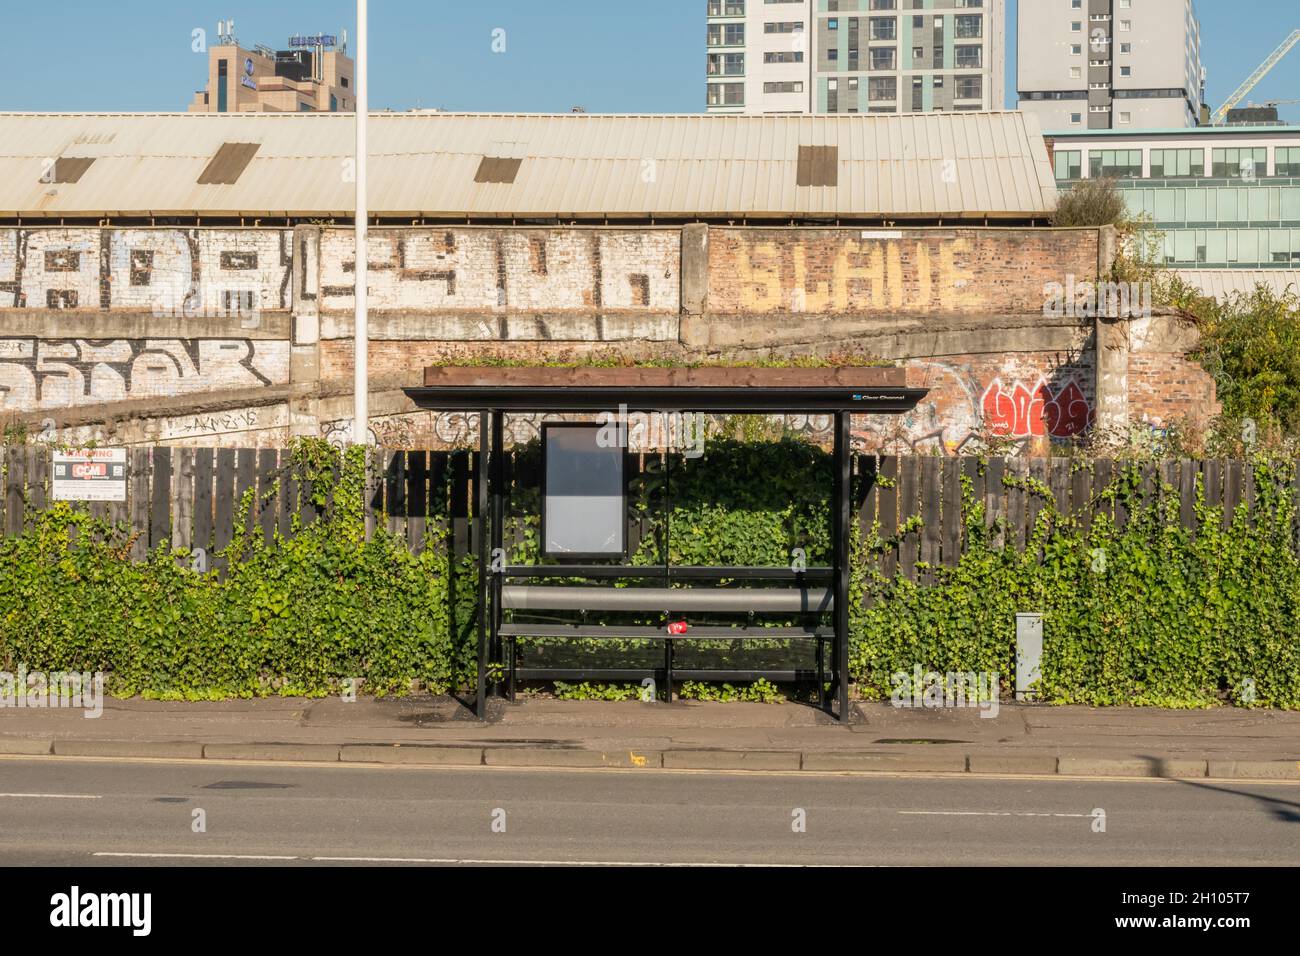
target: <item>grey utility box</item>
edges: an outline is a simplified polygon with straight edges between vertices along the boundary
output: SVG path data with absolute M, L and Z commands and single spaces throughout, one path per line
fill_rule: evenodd
M 1025 700 L 1037 696 L 1037 691 L 1033 685 L 1041 678 L 1041 664 L 1043 640 L 1042 613 L 1017 613 L 1016 618 L 1016 671 L 1015 696 L 1017 700 Z

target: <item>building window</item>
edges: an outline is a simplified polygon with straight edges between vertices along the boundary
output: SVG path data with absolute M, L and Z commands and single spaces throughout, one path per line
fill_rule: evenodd
M 708 0 L 707 16 L 711 17 L 731 16 L 745 16 L 745 0 Z
M 1122 111 L 1118 113 L 1118 124 L 1125 125 L 1131 124 L 1131 113 Z
M 764 53 L 764 63 L 800 63 L 804 62 L 804 55 L 802 51 L 769 51 Z
M 721 53 L 708 54 L 707 75 L 712 76 L 724 75 L 729 76 L 743 75 L 745 71 L 744 67 L 745 53 Z
M 763 89 L 764 93 L 802 93 L 804 89 L 803 81 L 777 81 L 775 82 L 765 82 Z
M 892 101 L 897 99 L 897 77 L 873 77 L 868 79 L 868 100 L 873 101 Z
M 1069 74 L 1071 79 L 1081 79 L 1081 67 L 1070 67 L 1069 69 L 1070 73 Z
M 1300 176 L 1300 147 L 1278 147 L 1275 151 L 1275 175 L 1279 176 L 1294 177 Z
M 1150 177 L 1156 178 L 1204 177 L 1204 149 L 1152 149 L 1150 157 Z
M 1072 125 L 1080 125 L 1082 122 L 1082 114 L 1078 113 L 1072 113 L 1070 121 Z
M 826 20 L 827 30 L 838 30 L 838 18 L 830 18 Z
M 708 85 L 707 105 L 712 106 L 736 106 L 744 104 L 744 83 L 717 83 Z
M 1128 42 L 1122 42 L 1120 45 L 1120 54 L 1131 54 L 1132 50 L 1132 44 Z
M 744 23 L 738 24 L 728 23 L 724 24 L 709 24 L 707 28 L 707 45 L 712 46 L 740 46 L 745 44 L 745 27 Z
M 1214 149 L 1212 155 L 1212 175 L 1216 178 L 1243 179 L 1250 180 L 1262 177 L 1266 174 L 1267 162 L 1267 147 L 1251 148 Z
M 982 99 L 982 76 L 958 76 L 956 80 L 955 99 Z
M 870 48 L 870 70 L 876 70 L 891 71 L 896 69 L 896 47 L 884 47 L 882 48 Z
M 1081 151 L 1057 151 L 1054 156 L 1055 176 L 1058 181 L 1066 181 L 1077 180 L 1081 178 L 1081 162 L 1082 156 Z
M 954 49 L 956 68 L 979 68 L 983 66 L 982 55 L 983 46 L 975 45 L 957 45 Z
M 869 9 L 873 11 L 882 10 L 893 10 L 897 8 L 896 0 L 870 0 Z
M 1071 44 L 1071 54 L 1077 56 L 1082 54 L 1082 48 L 1080 44 Z
M 218 102 L 217 111 L 223 113 L 228 111 L 228 60 L 224 59 L 218 60 L 217 83 L 218 90 L 217 91 Z
M 964 39 L 981 38 L 983 18 L 981 15 L 957 15 L 955 19 L 955 35 L 957 39 Z
M 889 17 L 885 18 L 879 17 L 872 17 L 869 22 L 871 40 L 895 40 L 897 36 L 897 18 Z
M 1124 65 L 1120 67 L 1120 77 L 1132 77 L 1132 70 L 1131 66 Z
M 768 22 L 764 24 L 764 32 L 768 34 L 782 34 L 799 32 L 803 32 L 804 26 L 803 21 L 791 21 L 787 22 Z
M 1142 178 L 1142 150 L 1095 150 L 1090 152 L 1090 175 L 1095 178 Z

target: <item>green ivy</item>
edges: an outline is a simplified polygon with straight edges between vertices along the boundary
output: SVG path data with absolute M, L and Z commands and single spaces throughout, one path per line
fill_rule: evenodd
M 320 518 L 295 525 L 295 535 L 264 540 L 252 513 L 266 503 L 247 493 L 226 558 L 227 574 L 194 572 L 187 553 L 157 549 L 143 562 L 130 561 L 130 533 L 59 502 L 38 515 L 22 536 L 0 539 L 0 669 L 105 671 L 114 694 L 190 699 L 339 693 L 401 694 L 418 687 L 437 693 L 472 684 L 476 666 L 477 587 L 474 557 L 449 560 L 447 539 L 433 520 L 428 546 L 418 554 L 380 528 L 365 540 L 365 459 L 359 448 L 344 456 L 314 445 L 293 459 L 298 482 L 311 480 Z M 963 476 L 965 552 L 955 567 L 932 568 L 933 585 L 880 575 L 878 557 L 923 528 L 920 515 L 906 516 L 890 541 L 875 528 L 854 542 L 852 573 L 850 670 L 864 699 L 887 698 L 897 671 L 997 672 L 1006 684 L 1014 673 L 1015 613 L 1029 610 L 1044 615 L 1044 655 L 1040 694 L 1051 703 L 1204 707 L 1222 703 L 1300 709 L 1300 577 L 1291 464 L 1278 468 L 1262 460 L 1255 462 L 1255 509 L 1226 516 L 1197 497 L 1195 528 L 1182 529 L 1174 488 L 1144 500 L 1137 470 L 1125 470 L 1097 503 L 1131 515 L 1122 529 L 1102 510 L 1088 527 L 1057 509 L 1042 483 L 1005 477 L 1042 505 L 1027 549 L 1001 545 L 1006 528 L 988 521 Z M 829 561 L 830 531 L 825 503 L 832 469 L 827 452 L 795 440 L 754 442 L 718 436 L 700 457 L 640 477 L 632 499 L 649 528 L 632 560 L 661 563 L 662 521 L 671 521 L 670 559 L 677 564 L 786 565 L 799 547 L 810 566 Z M 519 494 L 510 561 L 537 560 L 536 491 Z M 789 656 L 789 642 L 683 641 L 682 651 L 713 645 L 725 656 L 757 655 L 773 665 Z M 763 682 L 742 689 L 690 683 L 681 695 L 698 699 L 773 699 L 776 689 Z M 643 642 L 565 642 L 564 653 L 631 654 Z M 576 685 L 561 694 L 640 693 L 640 689 Z M 664 483 L 672 482 L 672 513 L 663 514 Z
M 352 690 L 381 695 L 407 692 L 414 686 L 444 693 L 455 682 L 446 587 L 448 565 L 443 547 L 429 547 L 417 556 L 383 530 L 365 541 L 361 491 L 365 462 L 359 449 L 349 454 L 333 497 L 338 506 L 291 537 L 264 542 L 259 531 L 246 532 L 242 513 L 235 538 L 222 555 L 230 562 L 227 576 L 192 571 L 188 555 L 157 548 L 145 563 L 130 561 L 127 532 L 60 502 L 42 513 L 23 536 L 0 540 L 0 663 L 11 672 L 21 663 L 35 670 L 105 671 L 111 693 L 171 699 L 211 699 L 281 695 L 319 696 Z M 244 501 L 245 510 L 256 505 L 250 494 Z
M 556 699 L 564 700 L 589 700 L 616 701 L 639 700 L 642 694 L 642 688 L 627 684 L 596 684 L 585 682 L 574 684 L 556 681 L 554 685 Z
M 1225 519 L 1222 508 L 1208 507 L 1198 489 L 1195 529 L 1181 528 L 1177 490 L 1165 487 L 1153 501 L 1142 498 L 1138 470 L 1126 470 L 1103 496 L 1102 504 L 1128 510 L 1130 518 L 1122 530 L 1102 511 L 1088 527 L 1056 510 L 1051 494 L 1037 482 L 1019 482 L 1043 506 L 1027 548 L 998 547 L 1001 524 L 986 527 L 983 506 L 972 499 L 965 479 L 967 550 L 955 568 L 932 568 L 937 583 L 928 587 L 880 576 L 870 558 L 884 547 L 877 537 L 856 549 L 853 580 L 851 668 L 864 698 L 889 697 L 891 675 L 920 665 L 925 671 L 993 672 L 1007 681 L 1014 675 L 1015 613 L 1036 612 L 1043 614 L 1044 644 L 1040 692 L 1046 701 L 1062 704 L 1204 707 L 1224 703 L 1300 709 L 1300 563 L 1295 548 L 1296 513 L 1288 480 L 1293 471 L 1260 461 L 1255 466 L 1256 506 L 1252 516 L 1244 505 Z
M 737 687 L 727 683 L 720 684 L 691 681 L 684 682 L 679 692 L 680 698 L 705 701 L 736 702 L 780 703 L 785 701 L 785 697 L 773 683 L 761 678 L 747 686 Z

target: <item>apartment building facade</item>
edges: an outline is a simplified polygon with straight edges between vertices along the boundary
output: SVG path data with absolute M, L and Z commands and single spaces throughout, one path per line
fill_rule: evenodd
M 209 48 L 207 88 L 196 92 L 188 108 L 189 112 L 346 112 L 355 110 L 354 64 L 333 36 L 291 37 L 288 49 L 278 51 L 259 44 L 248 50 L 232 38 Z
M 707 108 L 709 112 L 744 113 L 810 113 L 811 85 L 809 45 L 813 0 L 707 0 Z
M 1196 127 L 1198 121 L 1205 79 L 1201 56 L 1200 26 L 1193 0 L 1022 0 L 1017 9 L 1017 78 L 1019 109 L 1036 114 L 1043 129 L 1152 129 Z
M 897 113 L 1001 109 L 1005 98 L 1005 0 L 707 0 L 707 107 L 710 112 L 770 113 Z

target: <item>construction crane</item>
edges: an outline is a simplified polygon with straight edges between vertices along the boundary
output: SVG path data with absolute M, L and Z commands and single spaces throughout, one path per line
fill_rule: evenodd
M 1263 62 L 1214 114 L 1211 120 L 1211 125 L 1219 125 L 1224 121 L 1229 111 L 1238 105 L 1258 84 L 1300 41 L 1300 30 L 1296 30 Z

